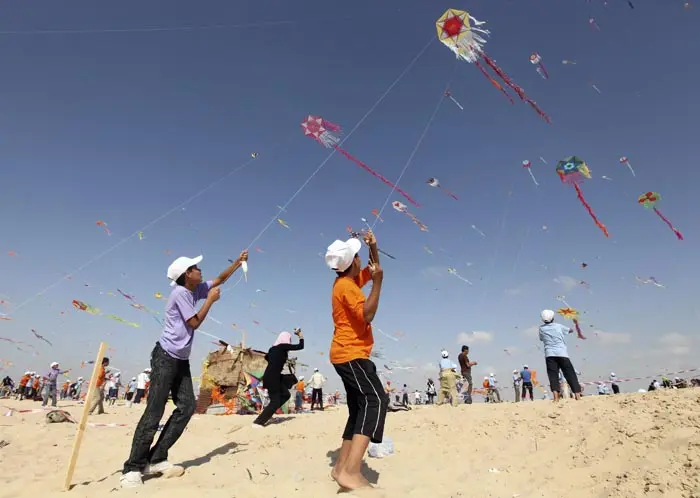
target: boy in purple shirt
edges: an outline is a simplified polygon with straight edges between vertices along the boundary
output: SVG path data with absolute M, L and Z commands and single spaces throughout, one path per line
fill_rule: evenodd
M 184 474 L 184 468 L 168 463 L 168 451 L 183 433 L 195 410 L 195 398 L 189 362 L 194 332 L 204 321 L 211 307 L 220 297 L 220 287 L 248 258 L 248 251 L 244 250 L 237 259 L 213 281 L 202 281 L 201 270 L 196 266 L 203 260 L 202 256 L 194 258 L 179 257 L 168 268 L 167 275 L 174 287 L 166 306 L 163 331 L 151 354 L 151 381 L 146 408 L 135 431 L 129 459 L 125 462 L 120 482 L 122 488 L 138 487 L 143 484 L 142 475 L 166 474 L 167 478 Z M 151 447 L 171 392 L 176 408 L 166 423 L 155 446 Z M 198 300 L 206 300 L 198 312 L 195 307 Z

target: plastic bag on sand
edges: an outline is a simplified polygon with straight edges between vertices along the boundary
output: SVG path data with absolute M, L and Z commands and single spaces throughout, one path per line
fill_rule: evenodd
M 383 458 L 390 455 L 394 455 L 394 450 L 393 441 L 389 437 L 384 437 L 382 443 L 370 443 L 368 451 L 370 457 L 377 458 Z

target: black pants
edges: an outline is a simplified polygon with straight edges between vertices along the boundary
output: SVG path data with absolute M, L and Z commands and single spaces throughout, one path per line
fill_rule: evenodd
M 135 404 L 139 404 L 142 398 L 144 397 L 145 393 L 145 389 L 137 389 L 136 392 L 135 399 L 134 397 L 134 402 Z
M 288 389 L 283 386 L 280 373 L 279 378 L 263 378 L 263 386 L 268 390 L 269 402 L 267 406 L 263 410 L 259 416 L 255 419 L 254 424 L 263 425 L 269 421 L 279 408 L 280 408 L 290 399 L 291 395 Z
M 580 393 L 581 389 L 575 370 L 569 358 L 567 357 L 546 357 L 546 367 L 550 385 L 550 390 L 553 392 L 560 392 L 559 371 L 560 369 L 573 394 L 574 393 Z
M 169 450 L 181 436 L 193 414 L 196 406 L 189 361 L 176 359 L 170 356 L 157 342 L 151 354 L 151 384 L 146 408 L 135 430 L 129 459 L 125 462 L 123 472 L 142 471 L 148 463 L 154 464 L 167 460 Z M 175 403 L 176 408 L 165 424 L 155 445 L 151 446 L 170 395 Z
M 612 385 L 612 389 L 614 394 L 619 394 L 620 390 L 619 391 L 619 386 L 617 384 L 613 383 Z
M 402 398 L 402 403 L 404 406 L 408 406 L 409 404 L 409 398 L 407 393 L 403 393 Z
M 533 392 L 533 386 L 532 382 L 523 382 L 522 388 L 521 399 L 524 401 L 526 398 L 526 392 L 529 392 L 530 399 L 534 401 Z
M 317 404 L 318 405 L 320 410 L 323 410 L 323 395 L 322 388 L 313 388 L 312 391 L 311 408 L 312 410 L 315 404 Z
M 378 375 L 375 364 L 368 359 L 356 359 L 345 363 L 334 364 L 334 368 L 341 378 L 346 390 L 346 398 L 349 414 L 347 422 L 342 436 L 343 440 L 351 440 L 355 434 L 367 436 L 373 443 L 382 443 L 384 427 L 389 400 Z
M 134 393 L 132 392 L 128 392 L 125 394 L 125 398 L 127 401 L 131 401 Z

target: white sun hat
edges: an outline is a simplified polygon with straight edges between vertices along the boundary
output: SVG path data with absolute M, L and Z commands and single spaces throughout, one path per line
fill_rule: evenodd
M 346 241 L 336 240 L 328 247 L 325 257 L 325 261 L 329 268 L 335 271 L 343 272 L 350 267 L 356 254 L 360 251 L 362 244 L 358 239 L 351 238 Z
M 176 280 L 187 271 L 187 269 L 198 264 L 203 260 L 203 256 L 199 256 L 194 258 L 182 257 L 177 258 L 168 268 L 167 273 L 167 278 L 171 280 L 170 286 L 176 286 Z
M 541 312 L 541 318 L 543 322 L 551 322 L 554 318 L 554 311 L 546 309 Z

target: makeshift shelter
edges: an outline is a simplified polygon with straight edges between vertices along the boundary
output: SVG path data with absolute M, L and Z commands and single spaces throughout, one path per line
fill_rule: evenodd
M 227 413 L 245 413 L 251 402 L 249 387 L 254 391 L 267 366 L 266 352 L 256 350 L 239 345 L 234 346 L 223 343 L 221 349 L 209 353 L 204 363 L 201 379 L 200 392 L 197 404 L 196 413 L 205 413 L 208 407 L 214 403 L 223 403 L 227 409 Z M 290 358 L 287 365 L 293 372 L 296 366 L 296 358 Z M 281 408 L 283 412 L 288 413 L 287 404 Z

